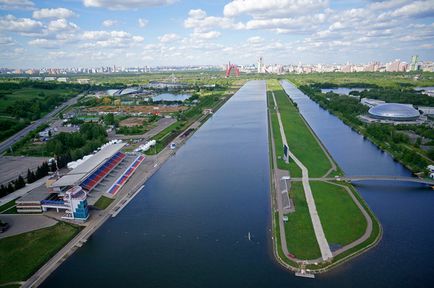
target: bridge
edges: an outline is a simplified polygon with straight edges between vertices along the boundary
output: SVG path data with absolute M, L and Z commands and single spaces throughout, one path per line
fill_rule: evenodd
M 425 184 L 429 185 L 434 186 L 434 179 L 424 178 L 411 177 L 401 176 L 389 176 L 367 175 L 365 176 L 345 176 L 331 177 L 313 178 L 309 178 L 309 181 L 344 181 L 348 182 L 363 181 L 394 181 L 409 182 Z M 302 178 L 291 178 L 292 181 L 302 181 Z
M 227 78 L 231 75 L 231 71 L 234 71 L 236 77 L 239 77 L 240 76 L 240 72 L 238 66 L 235 64 L 231 64 L 230 61 L 228 65 L 227 64 L 226 74 L 225 72 L 225 77 Z

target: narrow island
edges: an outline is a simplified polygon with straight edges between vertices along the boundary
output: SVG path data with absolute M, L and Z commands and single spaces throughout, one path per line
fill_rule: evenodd
M 271 170 L 272 212 L 274 253 L 278 262 L 285 267 L 300 276 L 313 277 L 317 273 L 325 272 L 373 247 L 381 238 L 382 232 L 380 224 L 370 209 L 351 184 L 337 181 L 342 172 L 298 111 L 297 107 L 290 99 L 276 80 L 268 80 L 267 85 L 267 99 L 269 115 L 270 159 Z M 330 177 L 336 177 L 336 181 L 329 181 Z

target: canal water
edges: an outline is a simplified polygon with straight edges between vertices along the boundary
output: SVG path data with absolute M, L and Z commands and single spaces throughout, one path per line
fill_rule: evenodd
M 384 239 L 378 247 L 343 266 L 314 280 L 298 278 L 284 270 L 272 258 L 270 236 L 269 167 L 268 156 L 265 81 L 250 81 L 244 86 L 192 136 L 190 140 L 150 178 L 143 189 L 117 217 L 109 220 L 91 237 L 87 243 L 68 259 L 43 283 L 43 287 L 317 287 L 428 287 L 432 282 L 434 273 L 431 261 L 434 257 L 431 246 L 434 241 L 433 192 L 418 185 L 366 182 L 357 188 L 383 223 Z M 344 171 L 351 175 L 372 173 L 408 175 L 408 171 L 325 111 L 303 95 L 298 95 L 295 100 L 306 117 L 320 137 Z M 247 237 L 249 231 L 252 236 L 250 242 Z M 323 116 L 313 116 L 316 112 Z

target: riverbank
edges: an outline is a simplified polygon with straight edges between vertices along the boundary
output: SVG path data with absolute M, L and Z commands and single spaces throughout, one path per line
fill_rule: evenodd
M 426 167 L 430 164 L 434 164 L 433 160 L 429 158 L 432 148 L 429 141 L 432 141 L 432 128 L 429 127 L 429 123 L 417 125 L 408 125 L 404 122 L 399 123 L 399 125 L 372 123 L 365 123 L 358 117 L 365 114 L 368 108 L 360 103 L 358 99 L 332 94 L 325 95 L 319 91 L 315 83 L 308 85 L 302 85 L 299 81 L 295 81 L 291 78 L 295 86 L 299 89 L 312 100 L 317 103 L 320 107 L 334 115 L 353 130 L 367 139 L 383 151 L 388 153 L 396 160 L 419 177 L 427 176 L 427 172 Z M 424 149 L 421 149 L 422 145 L 416 144 L 428 141 Z M 388 90 L 383 89 L 381 93 L 387 93 Z M 390 93 L 400 93 L 393 89 Z M 410 99 L 408 103 L 413 103 Z M 396 97 L 391 99 L 397 100 Z M 409 134 L 413 139 L 408 137 Z
M 168 145 L 156 155 L 146 156 L 145 160 L 137 168 L 136 172 L 122 188 L 118 193 L 119 197 L 115 198 L 106 208 L 93 214 L 84 228 L 68 243 L 56 254 L 33 274 L 30 278 L 26 280 L 22 287 L 37 287 L 70 256 L 79 248 L 83 246 L 92 235 L 95 232 L 111 217 L 116 217 L 121 211 L 141 190 L 148 179 L 157 172 L 160 168 L 171 156 L 175 155 L 177 149 L 179 149 L 194 133 L 202 125 L 212 116 L 209 115 L 202 115 L 178 134 L 172 141 L 177 144 L 176 149 L 171 149 Z M 235 94 L 231 93 L 224 98 L 217 102 L 213 109 L 215 110 L 223 106 L 224 103 Z M 191 133 L 184 133 L 189 130 Z
M 295 211 L 284 215 L 279 206 L 280 192 L 276 184 L 282 180 L 275 176 L 273 180 L 274 185 L 273 218 L 274 253 L 279 263 L 293 271 L 305 270 L 311 273 L 319 273 L 324 272 L 354 256 L 356 251 L 360 253 L 372 244 L 378 243 L 381 228 L 372 214 L 366 204 L 361 201 L 356 191 L 340 184 L 322 181 L 321 183 L 312 183 L 313 197 L 306 193 L 307 186 L 310 181 L 303 181 L 303 187 L 297 182 L 289 183 L 291 200 L 293 201 Z M 283 158 L 283 152 L 276 153 L 275 141 L 282 135 L 272 136 L 277 131 L 276 126 L 277 121 L 272 121 L 278 110 L 282 110 L 282 115 L 289 114 L 281 119 L 286 119 L 283 131 L 289 125 L 293 135 L 296 130 L 299 137 L 287 136 L 289 150 L 294 147 L 294 154 L 290 162 L 296 162 L 303 167 L 304 160 L 308 167 L 315 167 L 315 158 L 308 158 L 310 150 L 321 151 L 324 164 L 329 161 L 328 165 L 323 165 L 320 170 L 313 170 L 325 177 L 333 171 L 339 169 L 327 153 L 325 147 L 321 147 L 321 143 L 279 85 L 269 82 L 269 91 L 279 97 L 277 103 L 278 108 L 269 105 L 274 101 L 268 101 L 269 107 L 270 142 L 271 156 L 270 163 L 273 170 L 280 169 L 276 163 L 276 158 Z M 333 259 L 324 258 L 324 252 L 319 253 L 318 239 L 318 232 L 313 233 L 312 225 L 321 226 L 328 241 L 320 245 L 333 248 Z M 319 215 L 320 220 L 313 221 L 314 215 Z M 309 145 L 304 144 L 300 139 L 307 140 Z M 306 135 L 311 135 L 313 141 L 309 139 Z M 372 235 L 375 243 L 370 243 Z M 279 175 L 273 171 L 272 175 Z M 300 161 L 293 157 L 298 156 Z M 331 211 L 331 205 L 335 205 Z

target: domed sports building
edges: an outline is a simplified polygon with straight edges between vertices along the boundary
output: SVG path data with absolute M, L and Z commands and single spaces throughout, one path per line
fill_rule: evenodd
M 404 121 L 412 121 L 417 120 L 420 116 L 419 110 L 414 109 L 412 105 L 393 103 L 384 103 L 386 104 L 381 104 L 373 107 L 369 109 L 368 113 L 369 113 L 370 117 L 383 120 Z

